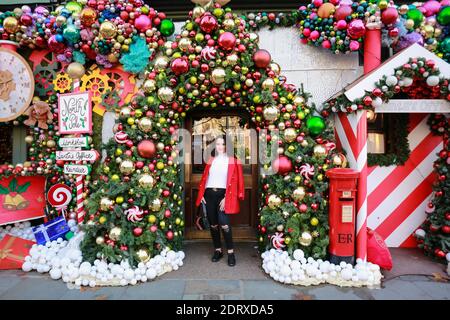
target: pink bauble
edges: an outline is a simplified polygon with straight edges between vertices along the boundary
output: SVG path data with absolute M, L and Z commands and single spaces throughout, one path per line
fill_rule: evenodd
M 348 26 L 348 32 L 349 36 L 353 39 L 357 39 L 363 37 L 366 31 L 365 26 L 363 21 L 359 19 L 355 19 L 350 22 Z
M 336 26 L 338 30 L 341 30 L 346 29 L 347 25 L 347 22 L 344 20 L 339 20 L 338 22 L 337 20 Z
M 323 1 L 321 0 L 314 0 L 313 3 L 315 7 L 318 7 L 322 5 L 323 3 Z
M 146 158 L 146 159 L 151 158 L 155 155 L 156 151 L 156 147 L 152 140 L 143 140 L 138 144 L 137 149 L 138 153 L 141 157 Z
M 134 25 L 139 31 L 144 32 L 152 27 L 151 20 L 147 15 L 142 14 L 136 19 L 135 20 Z
M 218 25 L 217 19 L 209 13 L 205 13 L 200 19 L 200 26 L 201 30 L 207 33 L 211 33 L 213 30 L 217 29 Z
M 310 35 L 310 39 L 315 40 L 316 40 L 320 37 L 320 33 L 316 30 L 315 30 L 313 31 L 312 31 Z
M 188 72 L 189 68 L 189 64 L 186 58 L 176 58 L 176 59 L 172 61 L 171 66 L 172 71 L 177 75 L 180 75 L 185 73 Z
M 302 34 L 306 37 L 309 37 L 311 33 L 311 30 L 309 28 L 305 28 L 302 33 L 304 33 Z
M 273 169 L 275 173 L 279 174 L 284 175 L 292 171 L 293 167 L 291 160 L 286 156 L 283 156 L 283 155 L 273 161 Z
M 271 60 L 271 56 L 269 52 L 267 50 L 263 49 L 259 49 L 258 52 L 257 50 L 253 56 L 253 58 L 255 65 L 259 68 L 265 68 L 270 64 Z
M 225 32 L 221 34 L 218 39 L 219 46 L 225 50 L 232 50 L 234 47 L 236 43 L 236 38 L 233 33 L 229 32 Z
M 360 45 L 358 41 L 352 40 L 351 39 L 349 46 L 350 50 L 353 51 L 357 51 L 359 49 Z
M 328 40 L 326 40 L 322 42 L 322 47 L 326 49 L 330 49 L 331 47 L 331 42 Z
M 438 1 L 432 0 L 430 1 L 428 1 L 422 6 L 425 10 L 424 14 L 428 17 L 429 16 L 434 15 L 439 12 L 441 5 Z
M 442 7 L 446 6 L 450 6 L 450 0 L 442 0 L 440 3 L 440 4 Z
M 352 9 L 350 6 L 341 4 L 336 10 L 333 16 L 335 20 L 345 20 L 346 17 L 352 14 Z
M 390 8 L 385 9 L 382 13 L 381 19 L 383 23 L 387 25 L 392 24 L 396 22 L 398 17 L 398 13 L 397 9 L 393 7 L 388 7 Z

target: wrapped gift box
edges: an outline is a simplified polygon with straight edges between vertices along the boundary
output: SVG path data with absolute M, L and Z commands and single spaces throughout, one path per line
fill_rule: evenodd
M 35 227 L 33 227 L 33 232 L 35 236 L 36 242 L 39 244 L 45 245 L 47 242 L 55 240 L 59 238 L 59 237 L 64 238 L 65 234 L 69 232 L 70 230 L 69 226 L 68 226 L 64 217 L 60 215 L 60 217 L 48 222 Z
M 7 269 L 21 269 L 23 263 L 31 248 L 35 242 L 15 237 L 8 235 L 6 235 L 0 243 L 0 269 L 4 270 Z

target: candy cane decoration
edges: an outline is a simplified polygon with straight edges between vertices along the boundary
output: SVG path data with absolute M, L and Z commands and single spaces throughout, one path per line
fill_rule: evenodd
M 300 174 L 306 178 L 304 179 L 311 180 L 311 178 L 314 174 L 314 166 L 311 165 L 307 163 L 307 164 L 302 165 L 300 168 Z
M 271 241 L 274 248 L 277 249 L 277 250 L 285 247 L 283 235 L 283 233 L 276 232 L 275 234 L 271 236 Z
M 64 215 L 65 215 L 67 206 L 68 206 L 72 199 L 72 192 L 71 188 L 64 184 L 56 184 L 51 187 L 48 191 L 47 196 L 47 201 L 54 207 Z
M 142 220 L 143 218 L 143 212 L 138 206 L 134 206 L 134 207 L 124 211 L 124 213 L 127 217 L 128 221 L 133 222 L 137 222 Z
M 327 153 L 328 153 L 336 148 L 336 144 L 333 142 L 327 142 L 326 144 L 325 142 L 325 147 L 327 151 Z

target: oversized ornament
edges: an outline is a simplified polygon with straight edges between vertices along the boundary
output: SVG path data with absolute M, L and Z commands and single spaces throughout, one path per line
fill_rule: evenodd
M 333 15 L 335 20 L 339 21 L 340 20 L 344 20 L 349 16 L 352 14 L 352 9 L 349 5 L 345 5 L 341 3 L 337 9 L 335 11 L 334 15 Z
M 134 165 L 133 161 L 129 160 L 125 160 L 121 162 L 119 168 L 120 172 L 126 175 L 127 175 L 131 174 L 134 170 Z
M 440 11 L 437 16 L 437 20 L 440 25 L 445 26 L 449 25 L 450 23 L 450 6 L 444 6 Z
M 17 32 L 19 28 L 19 24 L 18 20 L 14 17 L 12 16 L 8 16 L 10 17 L 6 17 L 3 21 L 3 28 L 4 28 L 6 32 L 11 33 L 13 34 Z
M 122 231 L 123 230 L 119 227 L 114 227 L 110 230 L 109 234 L 109 238 L 115 241 L 118 241 L 121 235 Z
M 174 32 L 175 30 L 175 26 L 172 20 L 166 19 L 165 19 L 161 21 L 159 30 L 160 30 L 161 35 L 167 37 L 171 36 Z
M 314 176 L 315 170 L 314 171 L 314 166 L 308 163 L 301 165 L 299 173 L 307 180 L 309 180 Z
M 171 64 L 171 69 L 174 73 L 174 74 L 178 76 L 182 74 L 187 73 L 189 69 L 189 64 L 186 58 L 177 58 L 173 60 Z
M 309 118 L 308 117 L 306 125 L 309 131 L 312 135 L 318 135 L 323 132 L 323 131 L 325 128 L 325 123 L 323 119 L 319 116 L 313 116 Z
M 300 186 L 294 190 L 292 194 L 292 198 L 296 201 L 302 201 L 306 194 L 305 188 Z
M 154 156 L 156 152 L 156 147 L 153 141 L 149 140 L 143 140 L 138 144 L 137 148 L 138 154 L 143 158 L 149 159 L 150 158 L 154 157 Z
M 359 19 L 354 19 L 356 20 L 352 20 L 348 25 L 348 32 L 349 36 L 353 39 L 357 39 L 363 37 L 366 31 L 365 26 L 363 21 Z
M 145 263 L 149 261 L 150 259 L 150 255 L 148 250 L 146 249 L 139 249 L 136 253 L 136 255 L 138 258 L 140 262 Z
M 273 194 L 269 196 L 268 201 L 268 206 L 272 209 L 274 209 L 280 206 L 282 201 L 281 198 L 274 194 Z
M 203 31 L 207 33 L 210 33 L 216 29 L 217 29 L 218 25 L 217 19 L 212 15 L 208 12 L 207 11 L 200 19 L 200 23 L 199 21 L 200 29 Z
M 319 144 L 315 146 L 314 147 L 313 152 L 314 156 L 319 158 L 321 157 L 325 157 L 327 153 L 327 152 L 326 148 L 323 145 Z
M 138 126 L 140 130 L 146 133 L 150 132 L 152 129 L 152 122 L 150 118 L 144 117 L 139 120 Z
M 150 189 L 152 188 L 154 184 L 154 180 L 152 176 L 149 174 L 144 174 L 139 178 L 138 182 L 141 187 L 146 189 Z
M 303 246 L 308 246 L 310 245 L 312 241 L 312 237 L 310 233 L 306 231 L 304 232 L 303 232 L 299 238 L 299 243 Z
M 72 199 L 72 189 L 68 186 L 64 184 L 55 184 L 50 187 L 50 188 L 47 193 L 47 200 L 49 204 L 56 208 L 59 211 L 65 210 L 71 201 Z
M 202 49 L 201 54 L 202 59 L 208 61 L 214 59 L 215 59 L 216 51 L 217 50 L 213 47 L 207 46 Z
M 281 232 L 277 232 L 273 235 L 272 235 L 270 239 L 271 239 L 272 245 L 276 250 L 281 249 L 285 247 L 284 240 L 284 234 Z
M 128 134 L 123 131 L 118 131 L 114 136 L 115 141 L 119 144 L 125 144 L 128 140 Z
M 152 211 L 156 212 L 160 210 L 161 208 L 161 200 L 159 199 L 154 199 L 151 203 L 151 205 L 149 206 Z
M 99 31 L 102 37 L 106 39 L 110 39 L 116 36 L 117 32 L 117 28 L 115 24 L 107 20 L 100 25 L 100 27 Z
M 278 108 L 275 106 L 268 106 L 270 107 L 266 107 L 263 112 L 264 118 L 266 120 L 270 122 L 272 122 L 276 120 L 278 118 L 279 112 Z
M 292 128 L 287 128 L 284 132 L 284 137 L 287 142 L 292 142 L 297 138 L 297 134 L 296 129 Z
M 272 166 L 275 173 L 282 175 L 284 175 L 292 171 L 293 167 L 292 161 L 286 156 L 284 156 L 282 155 L 273 161 L 273 165 Z
M 328 2 L 323 4 L 318 8 L 317 15 L 321 18 L 326 18 L 330 17 L 330 15 L 334 13 L 335 9 L 335 7 L 332 3 Z
M 158 90 L 158 96 L 163 103 L 167 103 L 172 102 L 173 98 L 174 98 L 174 94 L 173 90 L 169 87 L 163 87 Z
M 71 77 L 73 79 L 81 79 L 81 78 L 85 73 L 85 69 L 83 65 L 77 62 L 73 62 L 69 64 L 66 71 L 70 78 Z
M 102 197 L 100 201 L 100 210 L 103 211 L 109 211 L 114 203 L 114 201 L 106 197 Z
M 137 29 L 141 32 L 144 32 L 152 27 L 152 24 L 150 18 L 146 15 L 142 14 L 137 18 L 135 19 L 134 24 Z
M 86 7 L 81 11 L 80 16 L 80 20 L 83 26 L 88 27 L 92 26 L 92 24 L 96 21 L 97 15 L 96 11 L 92 8 L 90 7 Z
M 224 32 L 219 36 L 218 41 L 220 47 L 225 50 L 232 50 L 234 47 L 236 43 L 236 38 L 233 33 L 229 32 Z
M 415 8 L 413 9 L 411 9 L 407 12 L 406 17 L 414 22 L 414 28 L 420 27 L 419 26 L 421 22 L 422 22 L 424 18 L 423 14 L 419 9 Z
M 222 68 L 217 68 L 213 70 L 211 74 L 211 80 L 215 85 L 219 85 L 225 82 L 226 73 L 224 69 Z
M 143 218 L 143 211 L 137 206 L 133 206 L 133 207 L 124 211 L 124 213 L 126 216 L 128 221 L 133 222 L 133 223 L 141 221 Z
M 257 68 L 265 68 L 270 65 L 271 60 L 271 56 L 269 52 L 267 50 L 263 49 L 260 49 L 256 51 L 253 56 L 253 60 Z
M 394 24 L 397 20 L 398 16 L 398 12 L 396 8 L 394 7 L 389 7 L 382 12 L 381 19 L 383 23 L 387 25 Z

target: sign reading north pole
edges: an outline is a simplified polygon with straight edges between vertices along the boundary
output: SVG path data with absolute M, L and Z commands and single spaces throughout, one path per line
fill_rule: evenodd
M 58 114 L 59 134 L 83 134 L 85 133 L 92 134 L 92 114 L 91 95 L 89 91 L 87 92 L 77 92 L 65 94 L 60 94 L 58 97 Z

